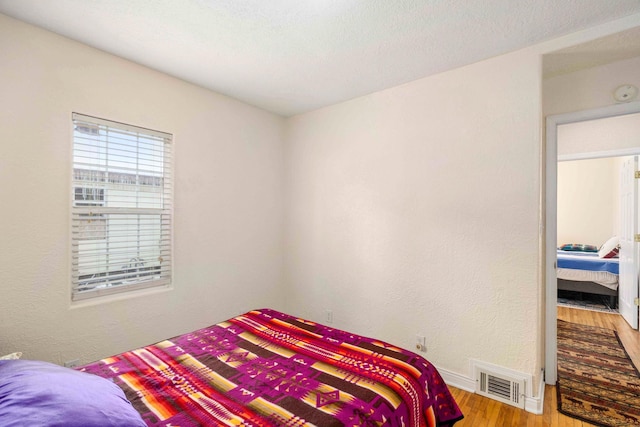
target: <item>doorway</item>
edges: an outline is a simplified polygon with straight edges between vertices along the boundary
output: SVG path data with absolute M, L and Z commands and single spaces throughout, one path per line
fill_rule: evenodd
M 558 253 L 557 265 L 558 287 L 558 306 L 562 306 L 613 313 L 618 313 L 618 297 L 620 257 L 618 249 L 621 236 L 621 187 L 620 176 L 624 163 L 634 157 L 603 157 L 594 159 L 577 159 L 567 158 L 558 161 L 557 195 L 557 247 L 561 249 Z M 562 132 L 559 137 L 559 146 L 568 141 Z M 631 203 L 629 207 L 635 206 L 636 198 L 629 198 Z M 624 232 L 631 232 L 631 227 L 625 227 Z M 631 214 L 624 217 L 630 219 L 635 216 Z M 560 128 L 579 126 L 572 124 Z M 633 246 L 625 245 L 626 249 Z M 626 259 L 633 260 L 632 256 Z
M 545 384 L 555 385 L 557 378 L 557 302 L 556 261 L 557 227 L 557 176 L 558 148 L 558 130 L 560 126 L 573 123 L 578 123 L 633 114 L 640 113 L 640 102 L 614 105 L 596 109 L 548 116 L 546 122 L 546 151 L 545 164 L 546 168 L 545 201 L 545 332 Z M 595 151 L 583 154 L 584 158 L 592 158 L 614 156 L 626 156 L 640 154 L 640 148 Z M 638 142 L 640 146 L 640 136 Z

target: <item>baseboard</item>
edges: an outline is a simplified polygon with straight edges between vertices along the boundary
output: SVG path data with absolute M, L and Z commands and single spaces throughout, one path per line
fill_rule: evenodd
M 463 375 L 441 368 L 437 368 L 439 372 L 446 384 L 463 390 L 475 394 L 476 381 L 473 379 Z M 541 371 L 538 377 L 538 383 L 539 387 L 537 396 L 533 397 L 525 397 L 525 411 L 538 415 L 543 413 L 544 405 L 544 387 L 543 372 Z
M 446 384 L 463 390 L 471 393 L 475 393 L 475 380 L 460 374 L 446 370 L 446 369 L 437 368 L 438 372 L 440 373 Z
M 544 406 L 544 393 L 545 387 L 544 376 L 544 372 L 545 371 L 541 370 L 537 378 L 539 387 L 538 389 L 538 393 L 536 397 L 526 397 L 525 406 L 525 410 L 534 414 L 538 415 L 543 414 Z

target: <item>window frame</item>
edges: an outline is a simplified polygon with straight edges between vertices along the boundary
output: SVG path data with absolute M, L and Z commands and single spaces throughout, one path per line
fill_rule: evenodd
M 71 123 L 72 160 L 71 175 L 71 301 L 78 301 L 150 288 L 171 286 L 173 277 L 173 135 L 168 133 L 73 112 Z M 107 147 L 119 144 L 111 140 L 110 132 L 127 138 L 126 143 L 136 148 L 135 154 L 127 153 L 125 157 L 107 156 L 102 165 L 89 165 L 88 169 L 79 168 L 77 159 L 83 155 L 78 147 L 103 144 Z M 136 207 L 109 206 L 108 198 L 119 191 L 111 191 L 114 186 L 134 188 L 119 192 L 135 201 Z M 82 235 L 87 231 L 96 232 L 88 226 L 92 220 L 86 217 L 98 218 L 104 228 L 104 238 Z M 145 167 L 156 172 L 146 172 L 144 164 L 147 159 L 141 147 L 144 143 L 152 149 L 156 159 L 154 165 Z M 89 252 L 101 260 L 87 275 L 86 259 Z M 83 187 L 96 194 L 91 200 L 78 200 L 78 189 Z M 125 160 L 135 160 L 136 167 L 124 172 L 114 165 Z M 125 242 L 120 241 L 113 257 L 108 241 L 115 235 L 125 238 Z M 140 256 L 141 242 L 146 254 L 152 253 L 151 262 Z M 104 247 L 90 251 L 82 246 L 93 243 Z M 120 267 L 115 265 L 124 263 L 116 256 L 131 258 Z M 90 159 L 87 163 L 95 161 L 84 149 L 85 157 Z M 144 197 L 148 197 L 147 203 L 159 206 L 144 206 Z M 89 136 L 84 138 L 86 142 L 77 142 L 82 139 L 81 133 Z M 111 258 L 120 260 L 112 263 Z

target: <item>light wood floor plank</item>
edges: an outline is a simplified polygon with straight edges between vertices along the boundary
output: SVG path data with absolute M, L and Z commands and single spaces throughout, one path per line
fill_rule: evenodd
M 557 409 L 557 397 L 555 387 L 545 386 L 544 414 L 535 415 L 525 411 L 473 393 L 450 387 L 451 391 L 466 417 L 455 426 L 457 427 L 489 427 L 500 426 L 545 427 L 549 426 L 558 427 L 585 427 L 594 426 L 592 424 L 571 418 L 559 413 Z M 575 323 L 601 327 L 616 330 L 625 348 L 636 367 L 640 366 L 640 333 L 630 328 L 620 315 L 563 307 L 558 307 L 558 319 Z

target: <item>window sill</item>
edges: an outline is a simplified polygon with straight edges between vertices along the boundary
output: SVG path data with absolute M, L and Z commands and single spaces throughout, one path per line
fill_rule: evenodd
M 85 307 L 95 306 L 109 303 L 119 301 L 143 297 L 147 297 L 151 295 L 159 294 L 173 291 L 173 285 L 163 285 L 154 287 L 128 291 L 109 295 L 99 296 L 82 300 L 70 302 L 70 308 L 71 310 L 84 308 Z

